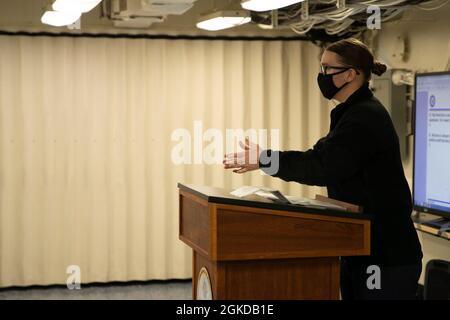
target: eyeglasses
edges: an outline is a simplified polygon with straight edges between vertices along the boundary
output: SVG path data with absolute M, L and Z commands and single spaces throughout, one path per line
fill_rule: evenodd
M 341 70 L 348 69 L 355 69 L 356 73 L 359 74 L 359 71 L 354 68 L 355 67 L 347 66 L 328 66 L 320 65 L 320 72 L 323 74 L 329 74 L 328 70 L 331 69 Z

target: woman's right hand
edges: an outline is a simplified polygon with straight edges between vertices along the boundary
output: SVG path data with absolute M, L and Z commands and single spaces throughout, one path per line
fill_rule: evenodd
M 243 173 L 259 169 L 259 158 L 261 150 L 259 145 L 251 142 L 247 136 L 244 143 L 241 140 L 239 143 L 240 147 L 245 151 L 234 153 L 226 154 L 223 161 L 224 169 L 234 169 L 233 172 L 238 173 Z

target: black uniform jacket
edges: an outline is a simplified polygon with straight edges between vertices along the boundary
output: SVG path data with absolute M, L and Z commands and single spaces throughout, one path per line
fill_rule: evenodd
M 280 151 L 264 150 L 261 154 L 260 166 L 263 171 L 268 166 L 266 157 L 279 153 L 279 170 L 271 176 L 308 185 L 327 186 L 328 197 L 364 206 L 364 213 L 373 215 L 371 234 L 371 256 L 345 258 L 350 262 L 357 263 L 387 265 L 393 266 L 417 263 L 422 259 L 421 247 L 410 216 L 412 211 L 411 193 L 405 177 L 400 154 L 398 137 L 388 112 L 373 95 L 367 83 L 351 95 L 346 101 L 336 106 L 331 112 L 330 132 L 315 144 L 312 149 L 305 151 Z

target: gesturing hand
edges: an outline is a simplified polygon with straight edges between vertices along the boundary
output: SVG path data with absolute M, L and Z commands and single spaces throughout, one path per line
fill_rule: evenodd
M 245 151 L 234 153 L 226 154 L 223 161 L 224 169 L 234 169 L 233 172 L 238 173 L 243 173 L 255 170 L 259 168 L 259 160 L 260 148 L 258 144 L 253 143 L 249 141 L 248 137 L 246 137 L 244 144 L 241 140 L 239 143 L 240 147 Z

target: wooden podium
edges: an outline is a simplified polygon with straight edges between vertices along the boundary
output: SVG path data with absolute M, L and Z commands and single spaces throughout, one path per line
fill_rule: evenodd
M 193 299 L 330 299 L 339 299 L 339 256 L 370 255 L 370 218 L 360 213 L 310 208 L 302 206 L 276 203 L 257 196 L 249 196 L 244 199 L 232 196 L 226 189 L 178 184 L 179 190 L 179 238 L 193 249 Z

